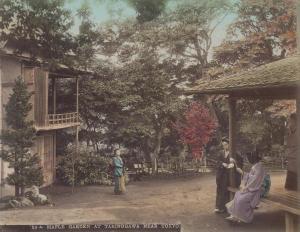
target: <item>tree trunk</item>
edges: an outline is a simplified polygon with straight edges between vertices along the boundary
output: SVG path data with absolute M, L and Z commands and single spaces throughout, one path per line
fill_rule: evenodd
M 161 149 L 161 142 L 163 133 L 162 128 L 159 128 L 156 133 L 155 144 L 154 152 L 152 154 L 152 167 L 153 173 L 158 173 L 158 169 L 157 165 L 158 167 L 157 159 Z
M 208 98 L 209 98 L 208 96 L 204 96 L 204 99 L 207 104 L 208 107 L 210 112 L 213 116 L 213 117 L 217 122 L 221 122 L 220 121 L 218 117 L 218 115 L 216 109 L 216 108 L 213 103 L 213 101 L 214 100 L 210 99 L 210 102 Z M 216 136 L 218 140 L 221 140 L 222 135 L 221 130 L 217 130 L 216 132 Z
M 15 187 L 15 195 L 17 198 L 20 194 L 20 188 L 18 184 L 16 182 Z M 19 176 L 17 175 L 19 175 L 19 171 L 17 167 L 14 167 L 14 171 L 15 175 Z M 15 162 L 16 164 L 17 160 L 16 154 L 14 158 L 15 158 Z
M 25 187 L 23 186 L 21 187 L 20 188 L 21 192 L 20 196 L 24 196 L 25 194 Z
M 15 185 L 15 195 L 17 198 L 20 194 L 19 193 L 19 186 L 17 185 Z
M 157 163 L 157 158 L 154 153 L 151 153 L 151 157 L 152 169 L 152 174 L 156 174 L 158 172 Z

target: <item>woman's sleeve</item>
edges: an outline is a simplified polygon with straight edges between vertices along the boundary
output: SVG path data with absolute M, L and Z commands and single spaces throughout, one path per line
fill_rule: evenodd
M 243 172 L 242 177 L 242 181 L 246 186 L 249 178 L 249 173 L 247 172 Z
M 258 167 L 254 169 L 254 171 L 253 175 L 248 175 L 248 180 L 245 186 L 245 188 L 252 192 L 252 191 L 256 191 L 260 189 L 264 178 L 264 171 L 262 167 Z

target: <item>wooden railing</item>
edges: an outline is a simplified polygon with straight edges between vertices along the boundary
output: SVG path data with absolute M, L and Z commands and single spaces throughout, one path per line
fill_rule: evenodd
M 66 124 L 76 123 L 79 122 L 78 119 L 78 113 L 76 112 L 71 112 L 73 113 L 56 114 L 48 114 L 48 120 L 47 118 L 48 125 Z

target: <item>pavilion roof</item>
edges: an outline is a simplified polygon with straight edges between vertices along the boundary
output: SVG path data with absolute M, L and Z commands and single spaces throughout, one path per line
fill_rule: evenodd
M 229 76 L 226 76 L 219 79 L 213 80 L 201 80 L 197 82 L 195 86 L 186 90 L 186 94 L 237 94 L 238 92 L 241 97 L 243 92 L 245 93 L 254 95 L 255 93 L 264 91 L 269 90 L 277 90 L 284 89 L 288 92 L 291 90 L 296 91 L 297 85 L 300 85 L 300 56 L 293 56 L 262 65 L 257 67 L 246 71 Z

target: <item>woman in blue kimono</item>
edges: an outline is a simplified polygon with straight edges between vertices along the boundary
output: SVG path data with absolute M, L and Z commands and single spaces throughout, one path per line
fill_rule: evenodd
M 241 173 L 243 177 L 244 187 L 240 191 L 236 192 L 233 200 L 227 204 L 227 210 L 230 215 L 227 219 L 231 221 L 242 222 L 248 223 L 252 221 L 255 207 L 259 204 L 261 194 L 262 186 L 266 173 L 260 161 L 261 159 L 259 156 L 258 152 L 247 153 L 247 159 L 252 165 L 251 169 L 249 173 L 243 171 L 239 168 L 236 169 Z
M 113 157 L 113 164 L 114 172 L 113 170 L 114 176 L 114 180 L 115 184 L 114 191 L 115 194 L 121 194 L 123 191 L 123 189 L 121 189 L 123 179 L 122 181 L 122 179 L 124 176 L 124 164 L 122 159 L 120 155 L 122 155 L 121 154 L 120 150 L 116 150 L 115 157 Z

